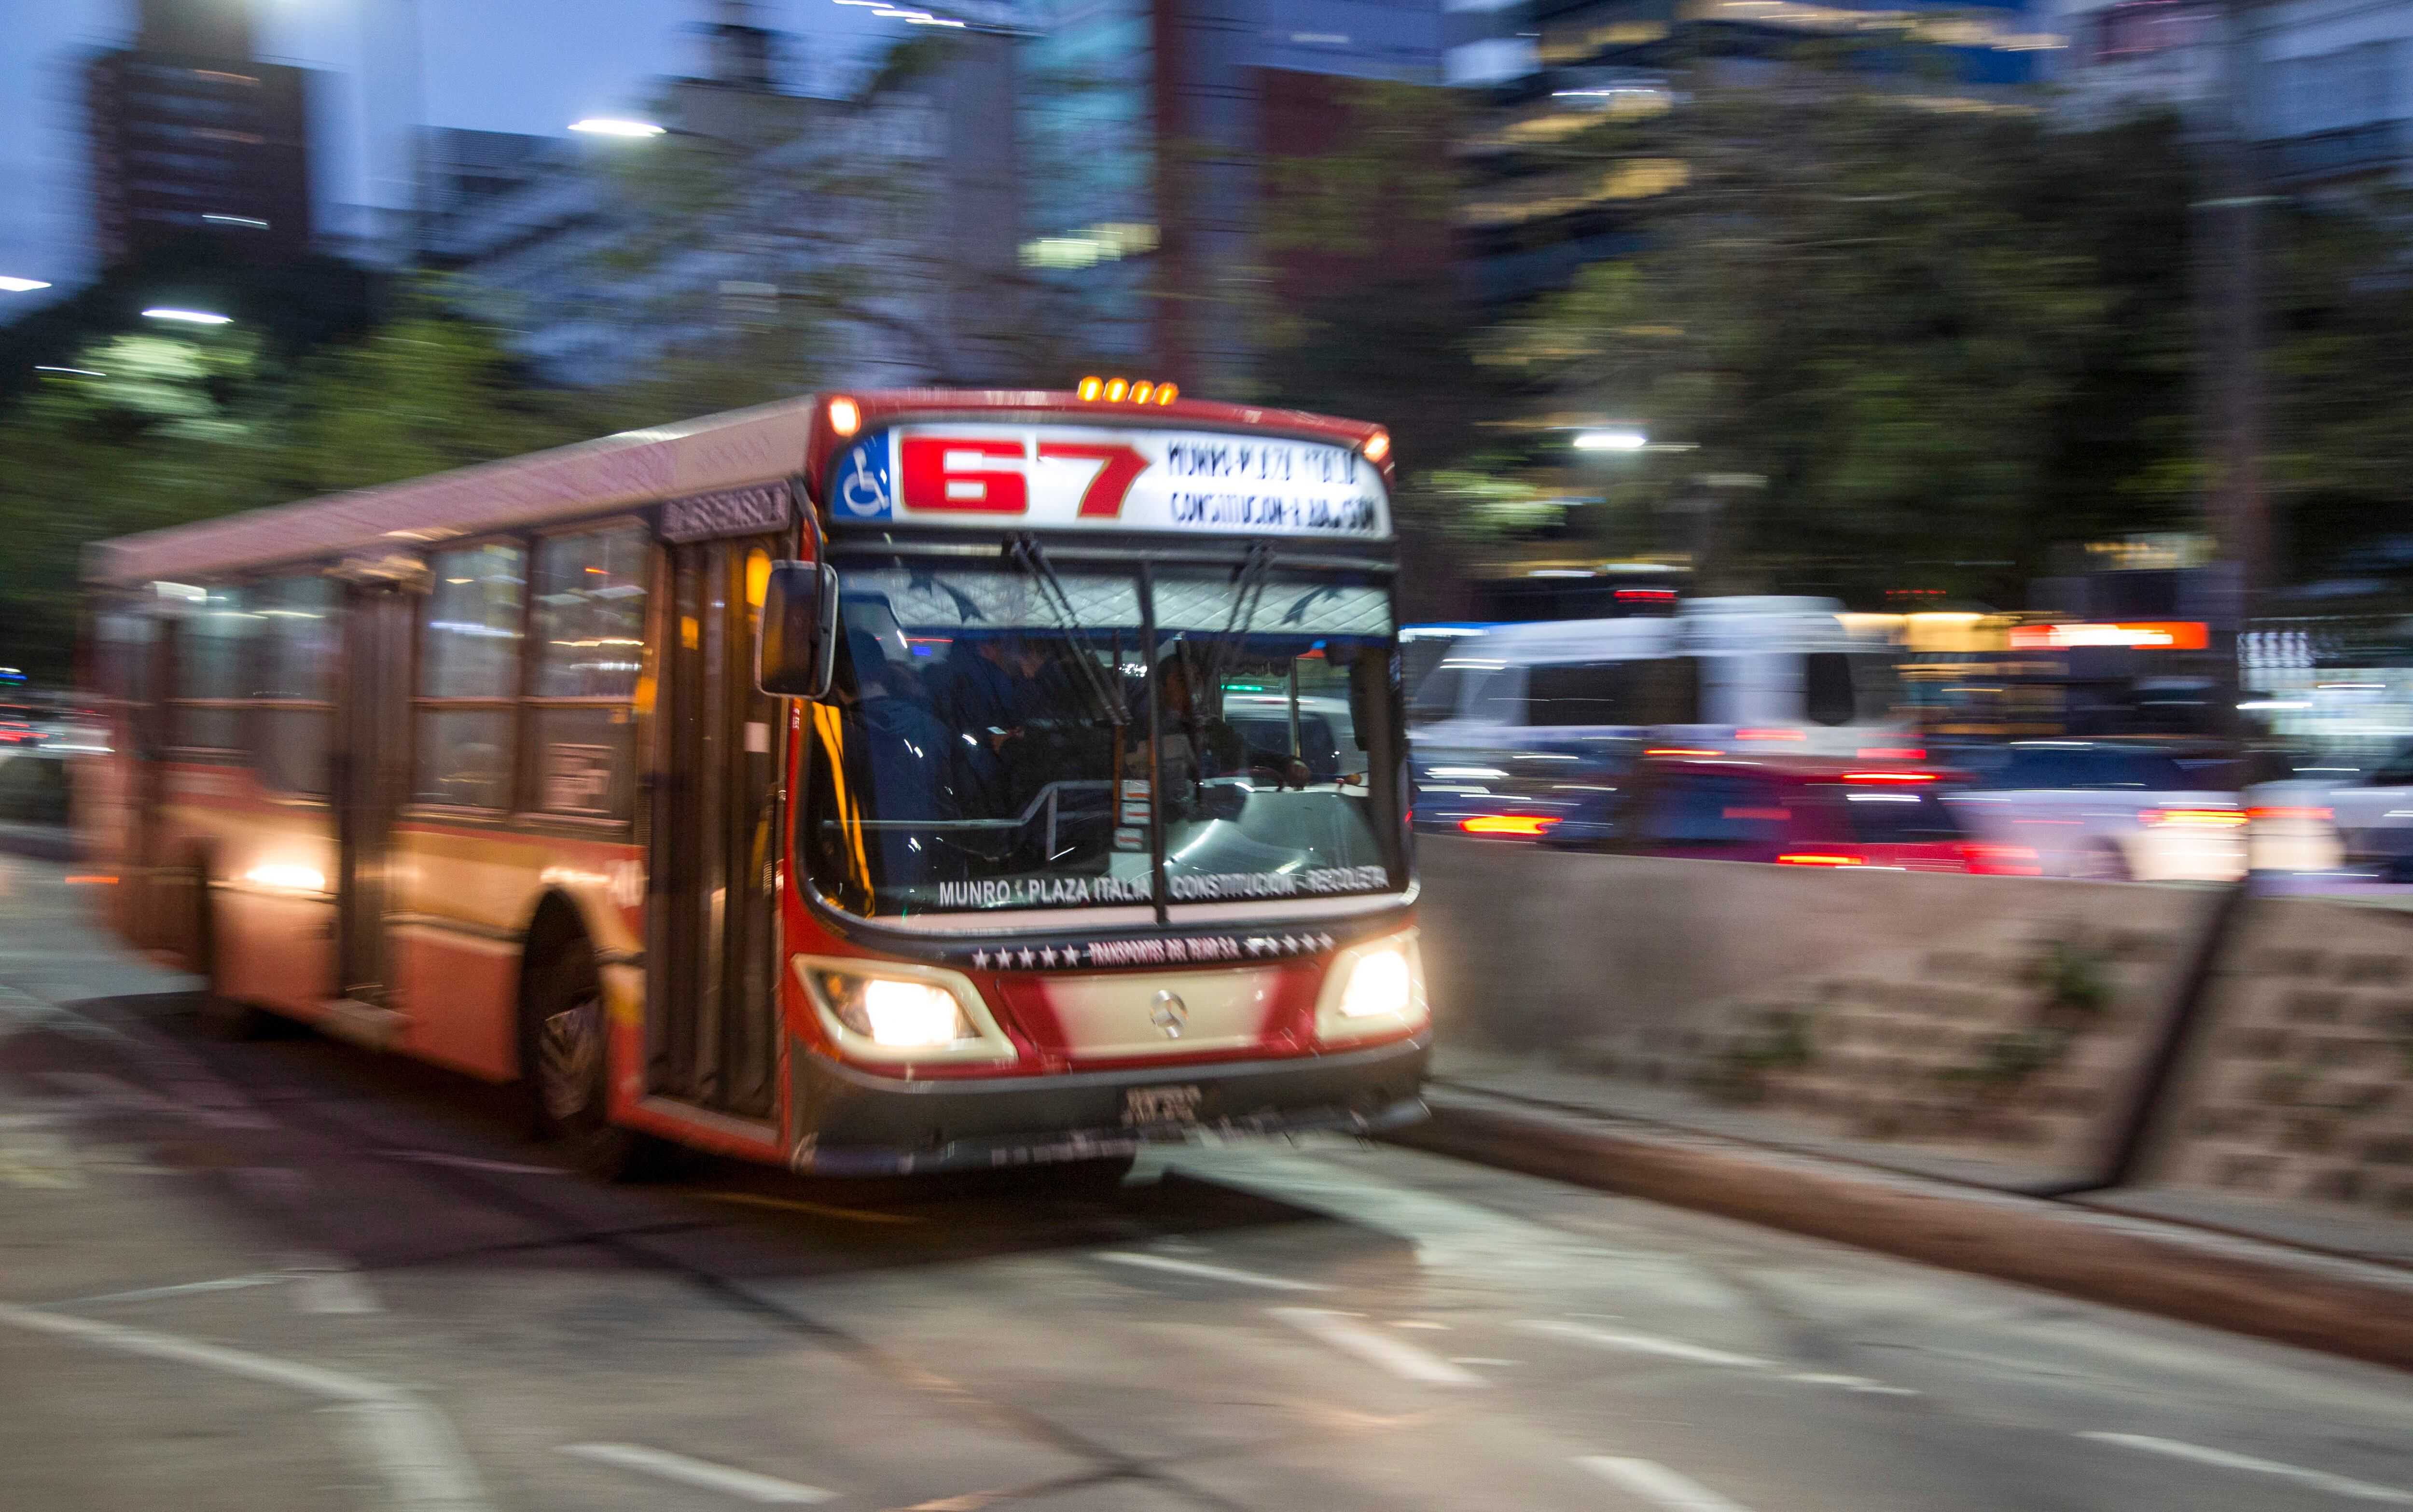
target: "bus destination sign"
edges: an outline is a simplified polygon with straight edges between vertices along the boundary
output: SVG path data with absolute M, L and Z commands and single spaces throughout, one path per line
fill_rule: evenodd
M 1391 534 L 1386 496 L 1378 468 L 1348 446 L 1248 434 L 1039 424 L 933 423 L 902 425 L 864 435 L 839 453 L 831 476 L 827 508 L 834 522 L 870 521 L 912 525 L 1382 539 Z

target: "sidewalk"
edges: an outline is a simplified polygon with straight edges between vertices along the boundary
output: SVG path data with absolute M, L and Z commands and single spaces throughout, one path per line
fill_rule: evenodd
M 1769 1116 L 1696 1107 L 1671 1094 L 1463 1053 L 1443 1057 L 1428 1092 L 1434 1120 L 1389 1136 L 1391 1141 L 1503 1167 L 1726 1216 L 2096 1300 L 2406 1369 L 2413 1365 L 2413 1244 L 2392 1225 L 2367 1224 L 2186 1193 L 2111 1192 L 2084 1202 L 2022 1196 L 2016 1188 L 2050 1175 L 1956 1155 L 1811 1137 Z

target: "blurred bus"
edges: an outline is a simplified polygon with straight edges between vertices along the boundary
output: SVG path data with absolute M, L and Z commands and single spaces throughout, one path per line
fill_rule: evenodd
M 91 557 L 91 662 L 116 725 L 109 754 L 87 759 L 79 816 L 126 934 L 207 976 L 213 1015 L 238 1030 L 287 1019 L 528 1090 L 533 1118 L 596 1168 L 617 1169 L 657 1139 L 836 1175 L 1120 1160 L 1149 1140 L 1385 1128 L 1419 1118 L 1429 1022 L 1412 909 L 1386 433 L 1357 422 L 1188 400 L 1121 381 L 1055 393 L 910 391 L 788 401 L 376 489 L 102 543 Z
M 1619 773 L 1651 744 L 1706 752 L 1740 749 L 1809 756 L 1902 750 L 1916 739 L 1897 715 L 1896 652 L 1887 640 L 1856 633 L 1835 600 L 1765 596 L 1685 600 L 1675 615 L 1497 626 L 1452 641 L 1443 660 L 1416 689 L 1409 707 L 1421 828 L 1532 837 Z

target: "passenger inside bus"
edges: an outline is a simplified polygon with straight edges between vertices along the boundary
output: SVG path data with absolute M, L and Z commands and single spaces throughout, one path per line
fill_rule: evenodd
M 935 838 L 916 826 L 964 818 L 962 789 L 967 776 L 961 740 L 925 706 L 925 696 L 910 666 L 887 659 L 879 634 L 858 628 L 848 632 L 833 693 L 842 711 L 841 728 L 851 780 L 857 792 L 877 794 L 880 821 L 873 832 L 887 878 L 896 883 L 925 883 L 959 874 L 960 867 L 940 852 Z
M 1242 741 L 1199 691 L 1216 681 L 1191 643 L 1183 642 L 1159 661 L 1156 677 L 1160 772 L 1164 787 L 1164 810 L 1167 821 L 1194 817 L 1235 818 L 1244 795 L 1234 789 L 1202 787 L 1207 779 L 1243 776 L 1249 772 L 1248 753 Z M 1140 743 L 1130 758 L 1137 770 L 1145 770 L 1146 755 L 1143 733 L 1133 732 Z

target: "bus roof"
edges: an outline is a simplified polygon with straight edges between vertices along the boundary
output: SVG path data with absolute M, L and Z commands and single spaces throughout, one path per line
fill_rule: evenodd
M 678 496 L 781 478 L 799 469 L 806 451 L 815 401 L 804 397 L 604 437 L 433 475 L 103 541 L 89 549 L 85 575 L 90 581 L 127 585 L 161 578 L 229 572 L 277 563 L 378 550 L 406 550 L 427 542 L 582 516 Z
M 824 396 L 804 396 L 626 433 L 419 478 L 97 542 L 87 549 L 85 577 L 95 583 L 131 586 L 154 580 L 233 573 L 285 563 L 386 551 L 407 551 L 437 541 L 573 519 L 682 497 L 804 476 L 814 493 L 841 437 L 833 434 Z M 1280 435 L 1366 451 L 1381 426 L 1287 409 L 1178 398 L 1169 406 L 1086 402 L 1072 391 L 927 389 L 857 393 L 851 396 L 864 425 L 925 417 L 1161 427 Z M 1386 483 L 1392 468 L 1384 454 L 1378 466 Z

